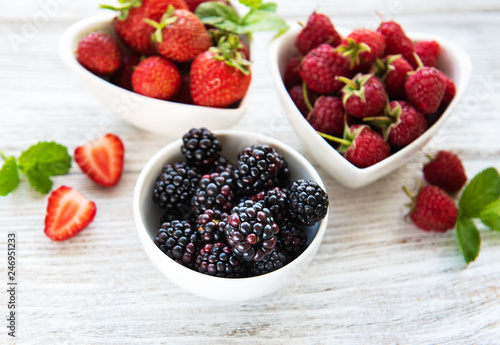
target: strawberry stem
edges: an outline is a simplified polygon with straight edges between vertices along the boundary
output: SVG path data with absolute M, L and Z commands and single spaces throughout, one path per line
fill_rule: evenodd
M 324 138 L 331 141 L 339 143 L 339 144 L 348 146 L 351 145 L 351 141 L 345 139 L 341 139 L 324 133 L 318 131 L 317 133 Z
M 303 82 L 302 85 L 302 89 L 303 93 L 304 101 L 309 111 L 312 112 L 314 108 L 313 107 L 309 99 L 307 90 L 307 86 L 305 82 Z

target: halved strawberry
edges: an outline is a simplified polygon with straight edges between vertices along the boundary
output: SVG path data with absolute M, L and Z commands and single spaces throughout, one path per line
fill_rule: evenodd
M 116 185 L 120 179 L 122 174 L 124 159 L 124 145 L 118 136 L 108 133 L 101 138 L 87 143 L 75 149 L 74 158 L 76 162 L 84 173 L 88 175 L 93 180 L 100 185 L 108 187 Z
M 88 226 L 90 222 L 94 219 L 96 212 L 96 206 L 94 202 L 87 199 L 78 191 L 68 186 L 62 186 L 53 191 L 49 197 L 48 201 L 44 232 L 51 240 L 60 241 L 68 239 L 72 237 Z

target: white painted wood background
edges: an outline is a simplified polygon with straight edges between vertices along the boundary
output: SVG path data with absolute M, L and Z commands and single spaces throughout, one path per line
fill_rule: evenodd
M 95 186 L 74 164 L 69 175 L 55 178 L 55 185 L 68 184 L 83 192 L 97 203 L 98 213 L 93 223 L 77 237 L 62 243 L 51 242 L 42 232 L 47 197 L 37 194 L 24 179 L 17 191 L 0 199 L 0 343 L 7 343 L 6 245 L 8 232 L 17 232 L 18 241 L 17 344 L 228 344 L 239 343 L 264 344 L 500 344 L 500 234 L 481 229 L 482 246 L 479 258 L 467 268 L 457 245 L 454 231 L 443 234 L 429 234 L 420 231 L 404 220 L 406 198 L 400 187 L 404 184 L 412 186 L 420 173 L 425 154 L 448 148 L 461 155 L 469 177 L 489 166 L 500 168 L 500 65 L 499 60 L 500 2 L 488 0 L 466 1 L 315 1 L 277 0 L 280 14 L 291 21 L 304 20 L 315 9 L 330 15 L 336 25 L 351 28 L 362 26 L 375 27 L 379 19 L 376 12 L 399 21 L 407 31 L 421 31 L 441 35 L 461 45 L 471 57 L 473 73 L 468 89 L 458 108 L 436 137 L 407 164 L 384 179 L 359 190 L 346 190 L 320 169 L 331 199 L 329 226 L 318 254 L 305 272 L 289 287 L 264 299 L 245 303 L 223 303 L 202 299 L 182 290 L 162 276 L 145 255 L 136 235 L 131 209 L 131 197 L 136 178 L 149 157 L 172 139 L 140 131 L 115 117 L 59 60 L 56 49 L 60 35 L 72 22 L 96 13 L 99 1 L 53 0 L 1 1 L 0 20 L 0 149 L 13 156 L 40 140 L 56 140 L 71 149 L 101 133 L 111 131 L 123 138 L 126 148 L 125 172 L 117 188 L 106 189 Z M 291 145 L 309 157 L 287 121 L 270 78 L 267 63 L 267 50 L 271 34 L 256 34 L 254 46 L 253 81 L 250 106 L 244 117 L 235 127 L 269 134 Z M 9 41 L 13 34 L 23 37 L 23 42 L 17 45 Z

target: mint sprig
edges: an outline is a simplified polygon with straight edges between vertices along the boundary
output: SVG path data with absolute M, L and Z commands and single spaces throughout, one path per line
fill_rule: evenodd
M 12 192 L 19 185 L 19 175 L 18 171 L 21 171 L 27 178 L 30 184 L 38 191 L 43 194 L 47 194 L 52 188 L 51 176 L 64 175 L 68 173 L 71 167 L 71 158 L 66 147 L 54 142 L 40 142 L 23 151 L 17 160 L 12 156 L 8 157 L 2 154 L 5 162 L 0 171 L 0 195 L 5 196 Z
M 468 184 L 463 191 L 459 201 L 458 216 L 456 227 L 457 239 L 464 258 L 468 264 L 476 259 L 479 254 L 481 241 L 479 232 L 473 220 L 479 218 L 483 224 L 493 230 L 500 231 L 500 176 L 497 170 L 491 167 L 484 170 L 477 174 Z
M 211 25 L 225 31 L 239 35 L 244 34 L 250 35 L 254 32 L 267 31 L 277 31 L 278 35 L 283 33 L 289 28 L 284 19 L 279 16 L 276 12 L 277 6 L 275 3 L 263 3 L 262 0 L 240 0 L 239 2 L 250 9 L 244 16 L 240 16 L 234 8 L 223 3 L 211 1 L 200 4 L 197 8 L 195 13 L 203 23 Z

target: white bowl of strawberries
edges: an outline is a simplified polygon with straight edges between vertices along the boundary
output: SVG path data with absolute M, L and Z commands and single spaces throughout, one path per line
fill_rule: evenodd
M 462 48 L 442 37 L 418 33 L 405 33 L 398 23 L 385 21 L 377 30 L 357 29 L 350 31 L 334 27 L 329 18 L 316 12 L 310 16 L 306 27 L 292 29 L 272 43 L 270 56 L 271 72 L 281 100 L 291 124 L 315 160 L 334 178 L 346 187 L 357 188 L 367 185 L 388 174 L 403 164 L 432 138 L 450 115 L 465 91 L 471 72 L 470 60 Z
M 114 113 L 133 125 L 148 131 L 162 134 L 168 137 L 177 137 L 193 126 L 204 126 L 216 129 L 229 128 L 239 120 L 246 110 L 248 103 L 247 93 L 251 80 L 251 73 L 244 55 L 249 53 L 246 46 L 234 35 L 214 46 L 205 26 L 195 14 L 189 10 L 185 2 L 181 0 L 144 1 L 138 6 L 116 12 L 107 12 L 78 21 L 69 27 L 62 35 L 59 48 L 60 56 L 66 66 L 75 72 L 82 80 Z M 236 67 L 229 66 L 226 61 L 233 58 L 237 60 Z

